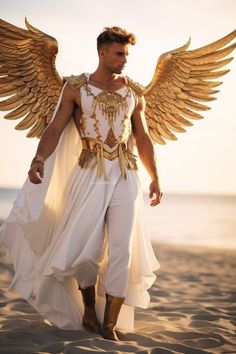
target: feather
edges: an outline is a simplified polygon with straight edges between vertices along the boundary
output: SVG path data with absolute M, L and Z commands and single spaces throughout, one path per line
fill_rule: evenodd
M 27 29 L 22 29 L 0 19 L 0 97 L 8 97 L 7 99 L 0 102 L 0 111 L 10 110 L 10 112 L 3 117 L 7 119 L 18 119 L 24 117 L 22 121 L 16 125 L 16 129 L 21 130 L 32 127 L 26 136 L 31 137 L 39 137 L 50 122 L 52 114 L 57 102 L 63 85 L 63 81 L 56 70 L 55 63 L 58 47 L 57 40 L 32 26 L 26 18 L 25 22 Z
M 214 88 L 222 84 L 222 82 L 216 81 L 212 81 L 227 74 L 230 70 L 217 70 L 231 62 L 233 58 L 224 58 L 228 55 L 236 48 L 236 43 L 229 44 L 236 38 L 236 30 L 226 36 L 212 43 L 200 48 L 193 50 L 187 50 L 190 41 L 184 46 L 163 54 L 159 57 L 152 80 L 144 89 L 144 95 L 146 102 L 146 109 L 145 113 L 150 135 L 154 142 L 161 144 L 165 144 L 164 138 L 172 140 L 176 140 L 175 135 L 171 132 L 184 132 L 182 125 L 190 126 L 194 125 L 187 119 L 194 120 L 202 119 L 204 117 L 194 111 L 205 111 L 211 109 L 206 105 L 201 103 L 215 100 L 216 99 L 213 95 L 219 93 Z

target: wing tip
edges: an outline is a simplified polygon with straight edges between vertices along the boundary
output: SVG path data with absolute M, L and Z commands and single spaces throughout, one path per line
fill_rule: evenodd
M 31 30 L 31 26 L 32 27 L 28 20 L 27 15 L 25 15 L 25 25 L 28 30 Z
M 39 36 L 45 35 L 44 32 L 43 32 L 36 28 L 32 26 L 29 22 L 27 18 L 27 15 L 25 15 L 25 24 L 28 30 L 33 33 L 37 35 L 41 35 Z

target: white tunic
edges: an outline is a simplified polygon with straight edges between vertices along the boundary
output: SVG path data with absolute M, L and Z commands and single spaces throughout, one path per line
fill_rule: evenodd
M 64 329 L 81 329 L 82 318 L 84 309 L 82 299 L 75 276 L 79 266 L 93 253 L 97 238 L 97 234 L 93 232 L 89 235 L 83 225 L 88 225 L 95 210 L 98 202 L 105 208 L 97 217 L 98 222 L 103 222 L 105 209 L 111 200 L 114 189 L 120 179 L 121 173 L 118 157 L 112 160 L 104 159 L 107 178 L 107 182 L 100 183 L 96 168 L 81 168 L 78 164 L 78 158 L 82 149 L 82 142 L 72 118 L 63 133 L 55 150 L 45 162 L 45 172 L 43 183 L 36 185 L 31 183 L 27 178 L 18 195 L 9 216 L 0 228 L 0 240 L 7 250 L 14 263 L 15 275 L 10 286 L 20 293 L 38 312 L 58 327 Z M 132 230 L 131 247 L 130 273 L 126 295 L 117 323 L 118 328 L 130 330 L 134 329 L 134 306 L 146 308 L 151 300 L 147 290 L 151 287 L 156 277 L 154 273 L 160 266 L 153 252 L 144 212 L 142 191 L 137 170 L 126 169 L 127 184 L 135 197 L 136 212 Z M 107 231 L 104 226 L 104 236 L 100 255 L 98 279 L 96 287 L 98 295 L 96 305 L 99 320 L 102 324 L 105 304 L 105 277 L 108 260 L 107 249 Z M 130 128 L 130 114 L 128 114 L 126 129 L 122 132 L 122 139 L 129 137 L 129 145 L 132 150 L 132 136 Z M 103 123 L 109 121 L 105 119 L 101 125 L 101 139 L 104 143 L 107 136 L 109 126 Z M 123 115 L 117 115 L 117 119 L 114 123 L 114 131 L 117 137 L 122 129 L 119 119 Z M 84 135 L 93 137 L 96 127 L 88 122 Z M 131 94 L 129 108 L 131 113 L 135 103 Z M 61 101 L 62 92 L 53 115 L 55 116 Z M 99 89 L 90 86 L 91 90 L 97 93 Z M 94 209 L 86 208 L 87 205 L 94 205 Z M 126 87 L 119 92 L 125 95 Z M 89 117 L 90 112 L 84 111 L 84 115 Z M 108 151 L 110 146 L 105 146 Z
M 108 112 L 110 107 L 115 111 L 112 119 L 112 126 L 116 137 L 119 142 L 128 138 L 132 132 L 131 121 L 131 116 L 137 103 L 137 97 L 134 92 L 130 87 L 126 86 L 113 92 L 103 90 L 89 83 L 81 87 L 80 93 L 81 97 L 81 104 L 83 112 L 82 120 L 83 118 L 83 130 L 81 130 L 81 137 L 85 136 L 97 139 L 99 138 L 104 142 L 105 142 L 110 128 Z M 109 151 L 115 151 L 116 145 L 112 147 L 105 143 L 105 148 Z M 87 74 L 87 78 L 89 81 L 89 75 Z M 95 112 L 96 117 L 92 116 Z

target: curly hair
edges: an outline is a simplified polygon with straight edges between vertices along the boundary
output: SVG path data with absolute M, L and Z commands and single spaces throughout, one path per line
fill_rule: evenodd
M 129 44 L 134 45 L 136 42 L 136 38 L 134 34 L 130 33 L 126 30 L 119 27 L 114 26 L 112 27 L 105 27 L 102 33 L 101 32 L 97 38 L 97 47 L 98 51 L 104 44 L 109 44 L 113 42 L 116 42 L 124 44 Z

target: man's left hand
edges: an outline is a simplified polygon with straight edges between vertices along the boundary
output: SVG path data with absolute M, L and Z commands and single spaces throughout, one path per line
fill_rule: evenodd
M 156 196 L 155 198 L 151 200 L 150 205 L 151 206 L 155 206 L 159 204 L 161 200 L 161 198 L 163 194 L 160 189 L 159 183 L 155 181 L 152 181 L 149 187 L 150 194 L 149 192 L 149 198 L 153 198 L 153 194 L 157 195 Z

